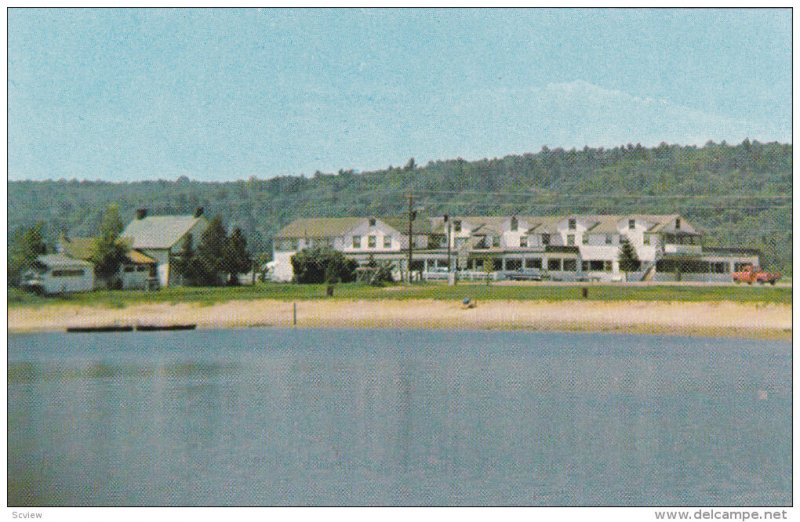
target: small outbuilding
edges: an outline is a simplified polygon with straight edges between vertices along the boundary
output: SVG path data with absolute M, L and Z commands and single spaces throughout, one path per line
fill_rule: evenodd
M 94 287 L 94 272 L 93 265 L 86 261 L 72 258 L 62 254 L 39 255 L 31 268 L 24 273 L 23 280 L 23 286 L 45 294 L 54 294 L 91 291 Z

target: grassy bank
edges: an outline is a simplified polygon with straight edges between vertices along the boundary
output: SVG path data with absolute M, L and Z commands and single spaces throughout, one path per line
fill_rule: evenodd
M 497 285 L 487 286 L 481 283 L 460 283 L 453 287 L 435 283 L 373 287 L 361 284 L 342 284 L 336 285 L 333 299 L 364 300 L 406 300 L 411 299 L 460 300 L 466 297 L 479 301 L 495 300 L 548 301 L 580 300 L 585 301 L 653 301 L 724 302 L 792 304 L 792 289 L 785 287 L 735 286 L 690 286 L 668 285 L 627 286 L 618 284 L 554 285 L 547 284 Z M 285 301 L 326 300 L 325 285 L 307 285 L 265 283 L 254 286 L 211 288 L 168 288 L 155 292 L 133 291 L 101 291 L 44 298 L 14 289 L 8 289 L 8 307 L 34 307 L 69 304 L 114 308 L 122 308 L 129 305 L 147 303 L 194 303 L 210 305 L 230 301 L 264 299 Z M 581 292 L 583 287 L 588 288 L 588 297 L 584 299 Z

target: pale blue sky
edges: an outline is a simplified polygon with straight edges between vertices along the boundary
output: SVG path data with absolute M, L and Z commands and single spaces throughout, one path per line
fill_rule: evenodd
M 538 151 L 543 147 L 613 146 L 630 142 L 653 146 L 661 142 L 702 145 L 708 140 L 738 142 L 745 138 L 791 142 L 791 12 L 787 10 L 417 10 L 130 9 L 70 10 L 11 9 L 8 14 L 9 94 L 9 179 L 75 178 L 127 181 L 185 176 L 200 180 L 225 180 L 348 169 L 369 170 L 404 164 L 412 155 L 418 162 L 459 157 L 475 159 Z

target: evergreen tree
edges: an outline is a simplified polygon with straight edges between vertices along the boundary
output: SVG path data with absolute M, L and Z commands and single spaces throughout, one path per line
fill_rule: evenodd
M 117 206 L 112 204 L 106 210 L 101 223 L 100 235 L 95 240 L 89 260 L 94 264 L 94 271 L 96 276 L 105 282 L 108 289 L 119 286 L 119 282 L 116 277 L 129 249 L 129 245 L 118 237 L 123 228 Z
M 176 271 L 183 279 L 183 285 L 194 285 L 196 281 L 196 275 L 195 271 L 196 267 L 196 256 L 193 244 L 193 234 L 187 233 L 182 244 L 181 252 L 173 262 Z
M 225 264 L 228 239 L 220 216 L 216 215 L 210 222 L 208 227 L 203 233 L 196 252 L 194 267 L 196 279 L 196 284 L 203 286 L 217 286 L 221 284 L 222 274 L 227 273 Z
M 238 274 L 247 273 L 252 267 L 252 260 L 247 250 L 247 242 L 240 228 L 236 227 L 227 241 L 227 247 L 224 259 L 224 266 L 229 275 L 228 283 L 232 285 L 238 284 Z
M 636 271 L 640 268 L 640 262 L 635 249 L 628 239 L 623 237 L 618 259 L 620 269 L 625 273 L 627 282 L 629 272 Z
M 13 238 L 8 254 L 8 285 L 17 286 L 21 283 L 21 277 L 24 271 L 31 267 L 38 256 L 46 253 L 47 249 L 43 239 L 42 233 L 43 223 L 40 222 L 28 229 L 17 231 Z

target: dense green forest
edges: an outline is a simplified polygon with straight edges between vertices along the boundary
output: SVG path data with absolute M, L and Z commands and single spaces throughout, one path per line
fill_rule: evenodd
M 136 208 L 147 207 L 151 214 L 191 213 L 196 207 L 204 207 L 207 215 L 220 214 L 228 226 L 242 228 L 252 253 L 271 252 L 271 236 L 296 217 L 363 215 L 399 215 L 407 209 L 406 193 L 413 190 L 415 205 L 429 215 L 511 214 L 622 213 L 680 213 L 706 233 L 705 245 L 759 248 L 765 253 L 764 265 L 791 274 L 791 243 L 792 145 L 751 141 L 735 145 L 708 143 L 702 147 L 663 144 L 654 148 L 630 145 L 612 148 L 556 149 L 542 148 L 541 152 L 472 161 L 457 159 L 416 165 L 412 158 L 405 166 L 358 174 L 351 170 L 329 173 L 224 182 L 201 182 L 182 177 L 178 179 L 120 183 L 70 180 L 36 181 L 13 181 L 8 183 L 8 238 L 18 230 L 42 221 L 45 241 L 52 246 L 61 231 L 77 237 L 96 234 L 108 203 L 117 203 L 124 221 L 132 219 Z

